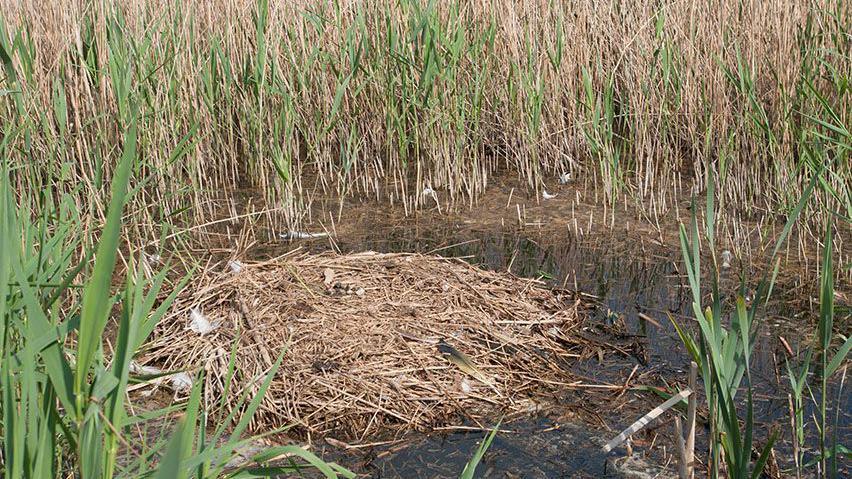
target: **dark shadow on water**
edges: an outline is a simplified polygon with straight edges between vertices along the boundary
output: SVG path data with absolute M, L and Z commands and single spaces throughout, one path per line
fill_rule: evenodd
M 566 426 L 556 429 L 556 424 L 547 419 L 514 423 L 503 427 L 510 432 L 502 432 L 496 436 L 489 450 L 477 468 L 476 478 L 501 477 L 550 478 L 601 477 L 616 477 L 607 470 L 606 457 L 602 454 L 594 436 L 578 426 Z M 485 435 L 484 432 L 460 432 L 447 434 L 433 434 L 420 437 L 392 456 L 367 458 L 362 466 L 364 471 L 372 477 L 381 478 L 457 478 Z

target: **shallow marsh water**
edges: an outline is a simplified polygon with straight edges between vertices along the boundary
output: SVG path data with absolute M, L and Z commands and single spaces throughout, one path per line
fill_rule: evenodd
M 391 221 L 379 215 L 361 218 L 358 227 L 335 236 L 334 246 L 341 251 L 419 252 L 464 258 L 487 269 L 508 270 L 519 276 L 542 279 L 552 284 L 570 287 L 595 296 L 601 304 L 591 324 L 616 332 L 622 354 L 607 352 L 580 362 L 572 372 L 602 384 L 621 385 L 633 374 L 631 385 L 661 386 L 684 382 L 688 360 L 667 314 L 684 324 L 689 322 L 691 295 L 678 271 L 680 252 L 612 233 L 583 236 L 501 227 L 476 227 L 476 221 L 453 221 L 431 217 Z M 563 416 L 558 405 L 545 412 L 505 423 L 480 467 L 480 477 L 587 477 L 618 476 L 607 463 L 625 455 L 623 447 L 606 456 L 599 445 L 663 400 L 647 392 L 632 390 L 630 406 L 611 407 L 583 391 L 569 391 L 556 402 L 568 410 L 580 411 L 578 415 Z M 766 319 L 752 364 L 759 438 L 764 438 L 770 429 L 778 427 L 785 441 L 789 436 L 784 352 L 778 337 L 783 335 L 794 349 L 811 335 L 815 305 L 800 282 L 792 281 L 778 292 L 765 313 Z M 344 453 L 331 447 L 322 452 L 369 477 L 457 477 L 485 433 L 481 431 L 448 431 L 429 434 L 413 434 L 389 444 Z M 664 415 L 635 437 L 633 452 L 663 466 L 671 461 L 671 415 Z M 852 442 L 852 394 L 840 398 L 839 441 L 845 444 Z M 723 284 L 732 295 L 740 282 L 734 268 L 723 271 Z M 788 445 L 778 445 L 778 463 L 785 468 Z M 303 244 L 307 249 L 329 249 L 329 242 L 311 241 Z M 838 324 L 848 324 L 848 305 L 840 305 Z M 699 452 L 705 447 L 699 430 Z M 831 397 L 837 401 L 837 383 Z M 841 470 L 850 471 L 846 460 Z

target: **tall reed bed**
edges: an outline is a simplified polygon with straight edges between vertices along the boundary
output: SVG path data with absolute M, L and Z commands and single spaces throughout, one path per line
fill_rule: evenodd
M 825 212 L 850 199 L 849 144 L 833 141 L 849 132 L 850 3 L 836 0 L 704 2 L 631 0 L 621 2 L 479 1 L 384 1 L 152 0 L 45 2 L 32 0 L 0 0 L 0 128 L 23 130 L 10 147 L 15 164 L 14 186 L 34 190 L 52 184 L 54 191 L 74 194 L 81 213 L 102 220 L 106 187 L 117 163 L 118 125 L 131 98 L 139 105 L 141 166 L 152 178 L 130 208 L 151 223 L 191 212 L 198 221 L 216 213 L 215 199 L 235 188 L 260 188 L 278 213 L 291 222 L 302 219 L 313 191 L 382 197 L 411 211 L 424 203 L 423 187 L 432 186 L 458 207 L 474 202 L 496 170 L 509 170 L 535 191 L 563 171 L 573 171 L 611 202 L 625 194 L 653 213 L 665 212 L 685 190 L 702 190 L 716 180 L 722 220 L 790 212 L 815 169 L 826 167 L 825 182 L 837 193 L 808 210 L 809 225 L 825 225 Z

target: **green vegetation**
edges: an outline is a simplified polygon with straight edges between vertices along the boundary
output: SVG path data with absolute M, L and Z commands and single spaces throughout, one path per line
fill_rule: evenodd
M 292 225 L 306 218 L 314 190 L 387 199 L 410 213 L 422 205 L 425 185 L 440 190 L 451 205 L 472 205 L 498 170 L 508 170 L 533 192 L 568 170 L 612 204 L 626 198 L 655 217 L 671 210 L 684 193 L 707 190 L 704 236 L 712 258 L 710 306 L 702 298 L 701 242 L 697 218 L 680 235 L 699 331 L 678 330 L 702 373 L 711 418 L 710 464 L 713 476 L 757 477 L 776 436 L 763 440 L 756 460 L 749 361 L 762 308 L 772 291 L 781 244 L 795 233 L 822 245 L 820 319 L 804 361 L 789 367 L 797 475 L 805 472 L 806 401 L 815 402 L 819 474 L 830 478 L 843 447 L 834 440 L 827 382 L 841 367 L 850 349 L 850 340 L 834 333 L 833 279 L 850 265 L 834 263 L 852 220 L 850 98 L 852 3 L 838 0 L 723 2 L 711 9 L 696 2 L 633 0 L 621 2 L 487 2 L 393 0 L 375 2 L 232 0 L 150 0 L 57 2 L 0 0 L 0 317 L 3 477 L 257 477 L 314 468 L 329 478 L 352 474 L 297 447 L 273 448 L 256 456 L 252 467 L 229 467 L 261 395 L 245 398 L 229 417 L 209 419 L 196 377 L 187 403 L 151 411 L 131 410 L 127 391 L 132 383 L 159 379 L 131 374 L 130 364 L 184 284 L 162 273 L 146 275 L 138 242 L 162 237 L 177 224 L 202 224 L 222 216 L 220 201 L 239 188 L 262 193 L 271 214 Z M 749 306 L 741 295 L 728 315 L 718 285 L 716 236 L 724 224 L 764 216 L 789 218 L 756 297 Z M 174 419 L 167 435 L 149 435 L 147 425 Z M 471 476 L 494 435 L 490 434 L 464 474 Z M 736 394 L 746 382 L 745 418 Z M 284 454 L 290 459 L 285 466 L 267 464 Z M 808 382 L 814 368 L 819 385 Z
M 694 207 L 690 233 L 681 225 L 681 246 L 693 300 L 692 304 L 698 328 L 695 334 L 672 320 L 691 357 L 699 366 L 710 416 L 709 471 L 711 477 L 723 477 L 723 470 L 732 478 L 757 478 L 761 475 L 778 436 L 778 430 L 774 431 L 766 438 L 754 460 L 753 452 L 756 448 L 754 437 L 755 430 L 750 362 L 763 308 L 767 303 L 774 287 L 780 261 L 775 258 L 813 192 L 819 177 L 815 177 L 789 217 L 787 224 L 778 240 L 770 262 L 769 273 L 762 279 L 748 306 L 745 297 L 746 278 L 742 279 L 743 288 L 736 297 L 734 312 L 725 311 L 724 296 L 719 287 L 719 265 L 716 254 L 714 190 L 708 190 L 704 225 L 704 233 L 711 260 L 708 270 L 711 283 L 710 305 L 703 308 L 701 280 L 702 276 L 699 226 Z M 843 364 L 852 345 L 852 338 L 834 334 L 833 285 L 834 272 L 832 226 L 826 227 L 820 285 L 820 316 L 813 347 L 820 359 L 820 387 L 818 396 L 810 395 L 818 409 L 814 416 L 817 430 L 818 477 L 839 477 L 836 460 L 837 454 L 847 449 L 835 439 L 828 441 L 828 429 L 837 430 L 836 417 L 833 428 L 828 413 L 828 380 Z M 788 374 L 795 403 L 791 409 L 796 473 L 800 478 L 804 467 L 802 451 L 806 443 L 805 434 L 803 392 L 810 389 L 808 374 L 813 353 L 809 350 L 801 367 L 795 372 L 788 366 Z M 740 417 L 738 395 L 744 379 L 747 396 L 745 403 L 746 417 Z M 831 345 L 838 337 L 842 344 L 835 351 Z
M 803 192 L 789 192 L 786 201 L 794 206 L 771 254 L 767 271 L 748 307 L 744 300 L 747 278 L 742 278 L 743 289 L 737 297 L 734 312 L 726 313 L 719 287 L 716 234 L 718 212 L 724 205 L 725 194 L 717 210 L 714 181 L 708 182 L 704 234 L 712 261 L 708 270 L 711 282 L 711 305 L 702 310 L 701 252 L 697 213 L 694 207 L 690 240 L 685 228 L 681 226 L 681 247 L 693 296 L 694 315 L 699 327 L 694 335 L 678 326 L 678 332 L 693 359 L 700 365 L 710 414 L 709 470 L 712 477 L 718 477 L 723 469 L 732 477 L 759 477 L 779 431 L 767 438 L 756 460 L 752 462 L 754 428 L 752 390 L 749 361 L 760 322 L 761 308 L 769 301 L 780 263 L 779 252 L 795 226 L 809 225 L 802 215 L 813 215 L 813 209 L 821 209 L 824 220 L 819 288 L 820 312 L 813 340 L 798 367 L 786 366 L 791 389 L 790 406 L 795 474 L 801 478 L 807 466 L 816 466 L 817 477 L 838 477 L 837 456 L 849 452 L 829 431 L 837 431 L 838 410 L 833 423 L 829 413 L 829 379 L 843 365 L 852 346 L 852 338 L 834 332 L 834 277 L 850 265 L 834 266 L 835 231 L 848 232 L 852 216 L 852 196 L 847 186 L 838 188 L 834 181 L 843 177 L 852 141 L 852 135 L 847 126 L 848 100 L 834 103 L 814 85 L 828 85 L 843 98 L 848 94 L 848 69 L 837 69 L 816 51 L 804 47 L 799 39 L 802 66 L 792 113 L 802 121 L 794 128 L 798 161 L 813 174 Z M 741 117 L 755 137 L 765 139 L 766 154 L 773 158 L 784 157 L 781 142 L 773 131 L 771 116 L 756 96 L 754 75 L 736 50 L 736 68 L 723 67 L 727 80 L 748 100 Z M 805 392 L 815 406 L 813 417 L 816 430 L 816 459 L 805 465 L 806 433 Z M 739 417 L 736 396 L 744 380 L 747 393 L 745 419 Z M 809 381 L 814 354 L 817 358 L 819 387 L 815 394 Z M 812 18 L 800 30 L 803 39 L 814 37 Z M 722 322 L 725 316 L 730 316 L 729 329 Z M 836 21 L 843 21 L 841 17 L 829 16 Z M 725 175 L 729 171 L 722 167 L 720 174 Z
M 473 479 L 478 466 L 494 439 L 500 426 L 501 420 L 494 427 L 481 442 L 461 473 L 460 479 Z
M 283 352 L 264 380 L 258 394 L 247 401 L 245 393 L 230 414 L 211 423 L 201 399 L 202 381 L 195 377 L 186 403 L 154 408 L 128 403 L 130 385 L 153 381 L 164 375 L 142 376 L 131 374 L 131 361 L 171 305 L 184 283 L 168 284 L 167 269 L 148 278 L 140 262 L 131 257 L 126 265 L 125 285 L 114 295 L 112 285 L 119 257 L 123 209 L 130 196 L 127 191 L 130 173 L 137 161 L 137 127 L 132 116 L 123 132 L 122 154 L 112 179 L 110 201 L 95 249 L 87 246 L 94 235 L 79 235 L 84 226 L 69 194 L 60 196 L 51 208 L 42 203 L 41 210 L 33 210 L 32 196 L 40 195 L 43 202 L 52 198 L 50 190 L 26 192 L 16 199 L 11 188 L 9 164 L 4 155 L 11 138 L 5 135 L 0 152 L 3 159 L 0 181 L 0 280 L 0 340 L 2 412 L 2 451 L 0 473 L 8 479 L 61 477 L 100 478 L 124 477 L 201 478 L 226 477 L 267 477 L 314 467 L 329 478 L 353 477 L 347 470 L 324 462 L 299 446 L 275 447 L 255 455 L 247 466 L 229 466 L 238 449 L 256 438 L 241 437 L 282 361 Z M 268 462 L 281 456 L 290 458 L 284 466 Z M 115 320 L 116 333 L 106 332 L 112 316 Z

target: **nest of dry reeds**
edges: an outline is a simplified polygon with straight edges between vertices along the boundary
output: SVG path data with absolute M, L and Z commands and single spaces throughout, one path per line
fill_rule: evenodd
M 295 253 L 270 261 L 252 264 L 231 263 L 227 271 L 207 275 L 182 293 L 172 314 L 159 327 L 142 361 L 163 370 L 204 369 L 206 403 L 212 407 L 218 404 L 224 389 L 231 348 L 237 340 L 235 371 L 226 407 L 235 407 L 241 392 L 256 392 L 281 351 L 286 351 L 282 364 L 252 422 L 254 430 L 290 425 L 303 434 L 336 434 L 352 437 L 410 428 L 424 429 L 469 420 L 476 421 L 486 414 L 519 412 L 534 407 L 536 398 L 572 381 L 567 367 L 581 345 L 572 332 L 580 327 L 587 309 L 573 293 L 545 288 L 540 282 L 521 279 L 506 273 L 484 271 L 460 260 L 414 254 L 381 254 L 369 252 L 349 255 Z M 199 318 L 208 323 L 199 328 Z

